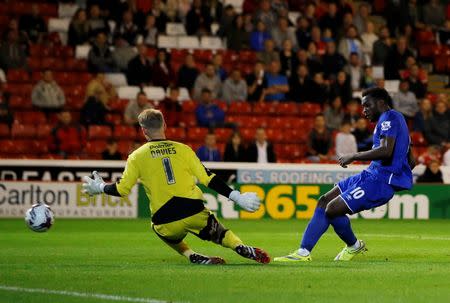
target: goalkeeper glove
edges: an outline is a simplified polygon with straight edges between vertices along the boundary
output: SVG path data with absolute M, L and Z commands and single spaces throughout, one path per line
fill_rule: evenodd
M 103 193 L 104 188 L 106 184 L 100 176 L 97 171 L 93 171 L 92 175 L 94 176 L 94 179 L 90 178 L 91 177 L 85 176 L 83 177 L 84 183 L 82 184 L 83 192 L 89 194 L 90 196 Z
M 229 198 L 230 199 L 236 203 L 242 208 L 250 212 L 255 212 L 259 207 L 261 202 L 260 201 L 259 197 L 253 192 L 248 192 L 241 194 L 239 191 L 235 190 L 230 193 Z

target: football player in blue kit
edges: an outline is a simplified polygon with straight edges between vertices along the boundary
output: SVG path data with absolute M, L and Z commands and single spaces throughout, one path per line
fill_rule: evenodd
M 340 165 L 345 168 L 354 161 L 371 161 L 369 167 L 358 174 L 341 181 L 331 190 L 324 195 L 320 197 L 313 216 L 306 229 L 299 249 L 286 256 L 274 258 L 274 262 L 294 262 L 311 261 L 311 251 L 331 224 L 336 233 L 346 244 L 343 250 L 336 256 L 335 260 L 348 261 L 360 253 L 366 251 L 366 244 L 361 240 L 357 239 L 352 230 L 348 214 L 353 214 L 374 208 L 387 203 L 397 191 L 412 189 L 412 168 L 415 166 L 410 147 L 410 138 L 408 128 L 403 115 L 391 108 L 392 101 L 387 91 L 380 88 L 372 88 L 363 92 L 362 106 L 365 117 L 373 122 L 377 122 L 374 132 L 373 141 L 373 146 L 371 150 L 342 156 L 338 159 Z

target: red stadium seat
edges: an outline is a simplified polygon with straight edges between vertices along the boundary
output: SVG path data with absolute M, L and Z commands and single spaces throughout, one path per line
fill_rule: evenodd
M 44 113 L 40 112 L 30 111 L 28 112 L 19 112 L 15 113 L 15 117 L 18 122 L 19 120 L 19 124 L 33 124 L 38 125 L 47 123 L 47 120 Z
M 269 128 L 267 129 L 266 130 L 266 134 L 269 141 L 273 143 L 280 143 L 284 141 L 284 132 L 279 130 L 280 129 Z
M 322 112 L 322 109 L 320 105 L 319 104 L 309 103 L 303 103 L 299 105 L 299 114 L 302 116 L 308 116 L 312 117 Z
M 0 124 L 0 138 L 8 138 L 10 135 L 10 130 L 8 125 L 6 124 Z
M 32 109 L 32 104 L 30 99 L 28 98 L 30 97 L 25 97 L 16 95 L 12 95 L 9 101 L 9 105 L 12 109 L 19 110 L 28 110 Z
M 204 142 L 205 138 L 208 133 L 208 128 L 194 127 L 193 128 L 189 128 L 187 132 L 187 140 L 191 142 Z
M 112 136 L 112 132 L 110 127 L 109 126 L 97 125 L 90 125 L 88 129 L 88 135 L 89 139 L 102 139 L 104 140 L 109 138 Z
M 214 103 L 221 109 L 226 113 L 228 109 L 228 104 L 224 101 L 219 100 L 215 100 Z
M 198 103 L 195 101 L 191 100 L 187 100 L 182 103 L 182 108 L 184 113 L 195 113 L 195 111 L 197 107 Z
M 92 80 L 93 76 L 93 75 L 87 72 L 80 72 L 75 74 L 76 76 L 75 82 L 73 83 L 77 84 L 86 85 Z
M 198 49 L 194 50 L 193 54 L 196 61 L 204 63 L 208 63 L 211 62 L 213 55 L 211 50 L 203 49 Z
M 185 49 L 172 49 L 171 52 L 171 57 L 172 63 L 176 62 L 180 63 L 184 63 L 185 58 L 188 53 L 189 52 Z
M 32 84 L 20 84 L 16 83 L 18 84 L 8 84 L 7 87 L 7 91 L 8 91 L 13 95 L 18 95 L 26 97 L 30 97 L 32 92 L 33 86 Z
M 276 113 L 279 115 L 294 115 L 298 114 L 298 107 L 297 103 L 291 102 L 282 102 L 276 105 Z
M 197 125 L 197 121 L 196 116 L 195 114 L 183 114 L 182 119 L 183 122 L 185 123 L 186 127 L 195 127 Z
M 276 114 L 276 106 L 274 103 L 266 102 L 264 103 L 255 103 L 253 106 L 253 114 L 264 115 Z
M 79 111 L 83 106 L 84 104 L 84 99 L 79 97 L 75 97 L 69 96 L 67 98 L 66 96 L 66 101 L 65 108 L 67 108 L 69 110 L 75 110 Z
M 46 141 L 34 140 L 32 141 L 31 142 L 31 151 L 35 154 L 44 154 L 48 153 L 48 145 Z
M 54 80 L 60 85 L 71 85 L 76 83 L 78 75 L 70 72 L 56 72 L 52 75 L 54 75 Z
M 420 132 L 411 132 L 410 134 L 413 146 L 419 146 L 417 147 L 427 146 L 427 143 L 422 133 Z
M 122 115 L 120 114 L 114 114 L 108 113 L 110 114 L 106 114 L 106 121 L 111 124 L 116 125 L 122 124 Z
M 186 138 L 186 132 L 184 128 L 176 127 L 170 127 L 166 129 L 166 134 L 167 138 L 171 140 L 184 142 L 184 141 Z
M 292 128 L 292 126 L 291 119 L 286 117 L 272 117 L 269 122 L 271 128 L 282 129 L 288 129 Z
M 268 127 L 270 124 L 271 116 L 251 116 L 249 119 L 249 121 L 245 123 L 248 127 L 252 127 L 256 128 L 261 127 Z
M 127 99 L 116 99 L 112 101 L 109 104 L 111 111 L 120 113 L 123 115 L 124 112 L 129 102 L 129 100 Z
M 36 137 L 42 139 L 47 139 L 50 135 L 53 128 L 54 127 L 50 124 L 41 124 L 37 129 L 36 133 Z
M 251 114 L 252 110 L 251 104 L 247 102 L 243 102 L 239 101 L 240 102 L 233 102 L 228 106 L 228 110 L 227 113 L 230 114 L 242 115 Z
M 117 142 L 117 149 L 120 154 L 121 154 L 122 158 L 125 158 L 129 153 L 130 152 L 133 145 L 133 141 L 126 140 L 122 140 Z
M 62 90 L 63 89 L 66 96 L 66 97 L 69 96 L 77 98 L 84 98 L 85 96 L 85 86 L 81 85 L 72 85 L 68 86 L 62 86 Z
M 249 50 L 241 50 L 239 53 L 239 61 L 241 62 L 250 63 L 254 63 L 257 61 L 257 57 L 256 52 Z
M 41 60 L 41 66 L 40 66 L 42 70 L 49 69 L 50 69 L 54 71 L 60 71 L 65 70 L 65 63 L 64 59 L 57 58 L 51 57 L 43 57 Z
M 30 141 L 28 140 L 1 140 L 0 143 L 0 153 L 17 154 L 22 154 L 28 152 L 30 148 Z
M 11 135 L 13 139 L 20 138 L 32 138 L 36 136 L 36 129 L 35 125 L 31 124 L 32 125 L 22 124 L 13 124 L 11 131 Z
M 290 143 L 304 143 L 306 142 L 309 135 L 309 131 L 307 131 L 304 129 L 294 129 L 296 128 L 292 129 L 286 130 L 285 138 L 285 142 Z
M 101 154 L 106 148 L 106 144 L 108 143 L 104 140 L 95 140 L 91 141 L 87 141 L 85 150 L 89 155 L 96 154 Z
M 233 132 L 233 130 L 229 128 L 216 128 L 215 131 L 217 142 L 227 142 L 230 138 Z
M 244 141 L 249 142 L 253 141 L 255 138 L 256 128 L 241 128 L 240 131 L 240 133 Z
M 9 69 L 7 73 L 7 79 L 9 83 L 26 83 L 30 82 L 30 77 L 28 72 L 24 70 L 20 69 Z
M 116 125 L 114 128 L 113 137 L 116 139 L 131 140 L 135 140 L 136 136 L 137 136 L 136 129 L 134 126 L 122 125 Z

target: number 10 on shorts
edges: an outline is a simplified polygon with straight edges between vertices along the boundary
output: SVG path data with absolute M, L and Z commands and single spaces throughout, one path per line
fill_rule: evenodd
M 351 195 L 353 199 L 359 199 L 365 195 L 364 189 L 363 191 L 361 188 L 362 187 L 357 187 L 349 193 L 351 194 Z

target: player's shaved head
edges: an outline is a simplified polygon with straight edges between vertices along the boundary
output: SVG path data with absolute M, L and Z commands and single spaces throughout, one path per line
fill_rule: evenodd
M 139 114 L 138 119 L 139 125 L 143 128 L 149 132 L 153 132 L 158 131 L 162 129 L 164 125 L 164 119 L 163 115 L 160 110 L 150 109 L 146 109 Z

